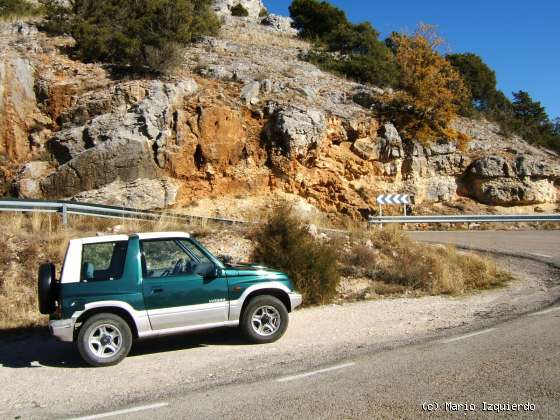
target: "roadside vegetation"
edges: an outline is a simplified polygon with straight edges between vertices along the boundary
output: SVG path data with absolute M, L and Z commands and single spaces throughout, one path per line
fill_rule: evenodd
M 77 57 L 87 62 L 99 62 L 127 67 L 131 70 L 150 70 L 160 72 L 170 71 L 180 62 L 181 48 L 202 36 L 215 34 L 220 26 L 219 21 L 211 8 L 212 0 L 126 0 L 117 2 L 110 0 L 75 0 L 66 5 L 57 0 L 43 0 L 45 11 L 45 20 L 44 27 L 49 33 L 71 35 L 75 41 L 73 52 Z
M 328 243 L 315 240 L 304 224 L 292 213 L 289 207 L 283 205 L 254 233 L 255 248 L 253 254 L 254 261 L 283 271 L 290 275 L 296 287 L 303 295 L 305 304 L 324 304 L 330 302 L 336 296 L 340 278 L 337 266 L 337 254 L 335 248 Z
M 36 16 L 42 12 L 42 8 L 37 6 L 26 0 L 0 0 L 0 19 L 8 19 L 18 17 L 23 17 Z
M 290 212 L 289 208 L 284 207 L 276 211 L 254 234 L 255 249 L 253 255 L 254 260 L 289 273 L 304 296 L 306 304 L 326 304 L 340 298 L 340 285 L 346 286 L 354 280 L 360 280 L 363 285 L 348 296 L 351 300 L 378 296 L 410 294 L 417 295 L 458 295 L 501 286 L 511 280 L 511 276 L 500 270 L 492 260 L 470 253 L 459 252 L 455 248 L 417 243 L 409 238 L 402 230 L 391 228 L 383 230 L 365 229 L 361 226 L 351 228 L 349 236 L 338 237 L 314 236 L 302 222 Z
M 459 295 L 500 286 L 512 279 L 509 275 L 499 270 L 491 260 L 477 255 L 459 252 L 453 248 L 416 243 L 398 229 L 369 230 L 354 226 L 347 235 L 323 235 L 303 222 L 285 206 L 274 212 L 256 228 L 201 224 L 187 225 L 168 220 L 144 221 L 117 220 L 70 216 L 68 227 L 61 226 L 59 216 L 35 213 L 30 215 L 14 214 L 0 215 L 0 221 L 4 227 L 0 234 L 0 240 L 3 245 L 0 249 L 0 330 L 5 330 L 46 325 L 47 318 L 39 314 L 37 307 L 37 269 L 42 262 L 51 261 L 56 265 L 59 276 L 68 241 L 73 238 L 95 236 L 99 234 L 123 234 L 144 231 L 188 231 L 216 253 L 234 255 L 234 262 L 251 261 L 287 272 L 304 296 L 306 306 L 377 298 L 386 296 Z M 224 247 L 224 237 L 228 238 Z

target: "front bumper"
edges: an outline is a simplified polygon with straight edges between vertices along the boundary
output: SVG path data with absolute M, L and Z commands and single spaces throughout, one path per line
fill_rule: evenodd
M 292 293 L 289 294 L 290 302 L 291 309 L 292 311 L 302 304 L 303 298 L 301 294 L 292 292 Z
M 74 338 L 74 327 L 75 323 L 73 319 L 66 319 L 64 320 L 53 320 L 49 321 L 49 329 L 52 335 L 56 337 L 59 341 L 68 342 L 72 342 Z

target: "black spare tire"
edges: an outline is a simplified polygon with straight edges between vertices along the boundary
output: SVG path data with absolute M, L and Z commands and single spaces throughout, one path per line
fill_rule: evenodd
M 55 303 L 55 266 L 51 263 L 44 263 L 39 267 L 38 282 L 38 295 L 39 309 L 42 314 L 51 314 L 56 310 Z

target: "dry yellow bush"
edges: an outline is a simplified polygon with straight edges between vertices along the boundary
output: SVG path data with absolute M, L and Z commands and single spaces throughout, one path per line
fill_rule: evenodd
M 388 93 L 383 96 L 381 101 L 385 103 L 385 115 L 394 122 L 405 138 L 418 140 L 425 143 L 429 143 L 442 138 L 458 140 L 460 144 L 466 142 L 468 139 L 449 127 L 450 122 L 456 117 L 462 106 L 470 101 L 470 94 L 459 73 L 438 51 L 445 41 L 437 34 L 434 26 L 421 24 L 413 35 L 395 34 L 391 37 L 391 44 L 396 56 L 396 60 L 401 70 L 400 90 L 394 93 Z
M 440 294 L 458 295 L 478 290 L 488 289 L 502 285 L 511 280 L 511 276 L 500 270 L 492 260 L 472 253 L 460 252 L 449 246 L 437 246 L 419 243 L 412 240 L 401 230 L 397 228 L 390 228 L 385 230 L 371 231 L 367 234 L 363 234 L 349 251 L 346 257 L 346 262 L 356 269 L 360 270 L 373 280 L 390 285 L 402 286 L 407 291 L 417 292 L 435 295 Z M 387 288 L 393 293 L 395 289 Z

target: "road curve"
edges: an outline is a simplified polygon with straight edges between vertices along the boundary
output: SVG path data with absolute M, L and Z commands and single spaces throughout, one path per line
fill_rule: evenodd
M 450 244 L 467 248 L 484 250 L 513 255 L 518 255 L 538 261 L 552 264 L 560 268 L 560 230 L 551 231 L 450 231 L 434 232 L 430 231 L 420 232 L 411 232 L 407 233 L 415 240 L 435 243 Z

